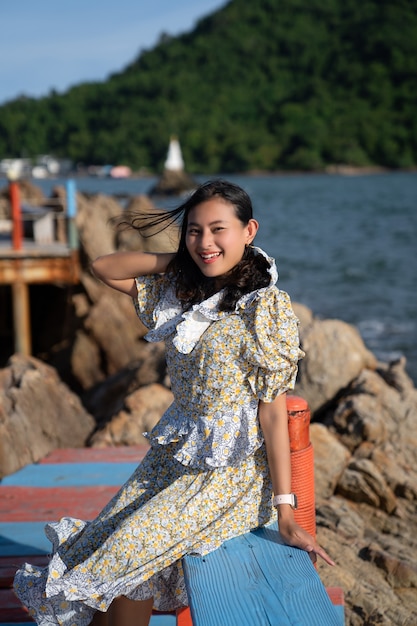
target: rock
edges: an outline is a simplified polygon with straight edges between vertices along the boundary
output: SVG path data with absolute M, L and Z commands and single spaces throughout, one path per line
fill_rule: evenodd
M 184 162 L 179 141 L 177 137 L 171 136 L 167 156 L 162 175 L 157 183 L 150 191 L 150 195 L 159 195 L 163 196 L 178 195 L 182 195 L 190 192 L 197 187 L 197 182 L 189 175 L 185 171 L 184 166 Z
M 381 396 L 374 393 L 375 385 L 379 386 L 381 393 L 390 392 L 389 388 L 378 375 L 372 372 L 363 371 L 345 392 L 336 403 L 336 408 L 332 408 L 323 419 L 325 423 L 334 425 L 338 433 L 342 435 L 344 442 L 352 451 L 365 440 L 378 444 L 386 440 L 389 432 L 388 425 L 391 420 L 389 410 L 381 400 Z M 392 403 L 388 400 L 388 405 Z
M 366 521 L 362 518 L 359 508 L 354 504 L 338 495 L 330 497 L 318 504 L 316 515 L 317 524 L 321 528 L 327 528 L 333 532 L 348 540 L 354 540 L 360 547 L 365 537 L 366 529 Z M 337 550 L 333 553 L 337 555 Z
M 336 486 L 351 457 L 349 450 L 341 443 L 333 433 L 322 424 L 314 423 L 310 425 L 310 437 L 314 452 L 314 462 L 315 482 L 316 500 L 326 499 L 334 494 Z
M 301 345 L 306 354 L 305 358 L 300 361 L 298 378 L 294 392 L 306 399 L 312 412 L 321 409 L 356 378 L 364 368 L 374 369 L 377 364 L 375 357 L 366 348 L 356 328 L 339 320 L 315 320 L 305 329 L 301 328 Z
M 142 433 L 149 431 L 158 422 L 162 415 L 173 401 L 173 393 L 157 383 L 141 388 L 134 392 L 126 398 L 125 407 L 114 417 L 112 421 L 103 428 L 94 434 L 91 439 L 91 445 L 95 447 L 104 447 L 110 445 L 134 445 L 148 442 Z
M 126 397 L 141 387 L 156 383 L 163 384 L 167 389 L 170 383 L 166 373 L 165 350 L 163 342 L 149 343 L 143 340 L 140 359 L 119 370 L 83 394 L 83 403 L 94 416 L 100 428 L 122 410 Z
M 67 204 L 67 200 L 66 196 L 67 194 L 65 186 L 55 186 L 52 190 L 49 197 L 44 199 L 42 202 L 42 207 L 51 209 L 57 212 L 65 212 Z
M 0 220 L 9 220 L 11 215 L 11 209 L 10 202 L 8 198 L 0 196 Z M 1 227 L 3 228 L 5 233 L 11 232 L 7 229 L 7 224 L 5 224 Z M 4 232 L 2 230 L 0 233 Z
M 44 205 L 45 197 L 43 193 L 39 187 L 26 180 L 19 180 L 18 184 L 20 200 L 23 203 L 29 204 L 32 206 L 39 207 Z M 9 185 L 7 185 L 0 189 L 0 219 L 11 219 L 11 209 Z
M 365 504 L 355 504 L 339 496 L 333 496 L 317 509 L 318 540 L 339 564 L 334 568 L 329 568 L 319 561 L 318 568 L 321 579 L 326 586 L 341 586 L 345 595 L 345 623 L 350 626 L 357 625 L 383 624 L 387 626 L 394 626 L 417 623 L 417 596 L 415 588 L 415 554 L 417 549 L 415 511 L 407 522 Z
M 151 196 L 175 196 L 189 193 L 197 187 L 197 182 L 183 170 L 174 170 L 164 169 L 164 170 L 158 182 L 149 192 Z
M 414 484 L 417 478 L 416 468 L 417 454 L 417 391 L 412 387 L 405 385 L 406 392 L 388 384 L 386 380 L 393 380 L 392 375 L 382 379 L 379 371 L 363 370 L 360 374 L 337 400 L 334 405 L 320 416 L 322 422 L 335 431 L 345 446 L 360 457 L 370 458 L 375 461 L 386 481 L 397 494 L 403 491 L 415 492 Z M 395 463 L 384 463 L 384 457 L 395 459 Z M 408 380 L 403 369 L 402 376 L 404 381 Z M 398 375 L 398 365 L 394 365 Z
M 404 356 L 399 359 L 388 363 L 378 363 L 378 372 L 388 385 L 394 388 L 400 393 L 402 397 L 416 397 L 417 390 L 415 388 L 413 382 L 406 372 L 406 360 Z
M 388 581 L 394 589 L 398 588 L 410 587 L 417 588 L 417 565 L 409 559 L 409 555 L 405 553 L 399 558 L 388 551 L 383 549 L 377 544 L 372 543 L 362 550 L 361 557 L 373 563 L 379 568 L 385 572 Z
M 325 586 L 341 586 L 345 594 L 345 606 L 346 624 L 351 625 L 373 624 L 377 623 L 392 626 L 417 623 L 417 595 L 415 591 L 415 556 L 417 548 L 416 535 L 415 506 L 410 513 L 409 521 L 405 521 L 364 504 L 355 504 L 339 496 L 334 496 L 317 509 L 317 530 L 318 540 L 333 557 L 338 564 L 336 568 L 328 568 L 322 562 L 318 563 L 318 571 Z
M 147 252 L 174 252 L 178 249 L 179 235 L 179 229 L 177 224 L 171 224 L 167 226 L 164 224 L 146 231 L 145 236 L 134 229 L 125 227 L 117 230 L 116 239 L 116 245 L 119 250 L 128 250 L 133 251 L 137 250 Z M 136 216 L 149 216 L 152 220 L 158 213 L 162 214 L 155 206 L 147 196 L 140 195 L 134 197 L 127 206 L 125 213 L 127 220 L 131 220 Z
M 144 345 L 141 339 L 147 331 L 136 315 L 131 298 L 125 295 L 114 292 L 108 288 L 100 285 L 100 294 L 97 300 L 91 307 L 88 315 L 84 322 L 84 327 L 98 345 L 104 359 L 106 375 L 112 374 L 141 357 Z
M 396 499 L 394 494 L 375 465 L 368 459 L 353 459 L 343 473 L 338 482 L 336 492 L 355 502 L 364 502 L 381 509 L 391 514 L 396 508 L 397 504 Z
M 102 367 L 100 348 L 96 341 L 80 329 L 76 334 L 74 343 L 72 347 L 71 355 L 70 359 L 71 373 L 78 382 L 83 390 L 88 389 L 103 381 L 105 377 Z
M 118 218 L 122 212 L 120 204 L 112 197 L 99 194 L 88 198 L 83 194 L 77 193 L 77 209 L 76 224 L 79 236 L 81 247 L 86 257 L 86 262 L 89 263 L 99 256 L 111 253 L 116 250 L 115 239 L 115 227 L 111 221 Z
M 106 359 L 106 369 L 108 374 L 112 374 L 137 359 L 140 354 L 141 348 L 138 343 L 139 335 L 139 323 L 135 315 L 133 307 L 130 300 L 126 306 L 124 297 L 119 294 L 119 300 L 115 299 L 107 290 L 102 295 L 99 301 L 93 305 L 85 322 L 85 326 L 103 353 Z
M 300 323 L 300 337 L 305 333 L 307 329 L 313 321 L 314 317 L 312 311 L 306 306 L 300 303 L 293 302 L 292 305 L 293 310 Z
M 23 179 L 18 181 L 19 192 L 21 201 L 29 204 L 32 206 L 43 206 L 45 201 L 45 197 L 42 191 L 39 187 L 28 180 Z
M 414 472 L 407 467 L 402 467 L 397 458 L 397 454 L 394 448 L 389 441 L 384 443 L 381 447 L 372 445 L 368 441 L 361 444 L 354 454 L 355 458 L 367 458 L 371 460 L 378 469 L 395 495 L 411 501 L 417 499 L 417 487 L 416 472 Z
M 113 199 L 99 195 L 91 198 L 79 193 L 77 223 L 86 258 L 84 270 L 81 275 L 81 283 L 85 293 L 78 293 L 73 295 L 74 312 L 77 319 L 73 321 L 74 333 L 69 353 L 71 371 L 67 375 L 69 382 L 80 386 L 81 390 L 88 390 L 108 377 L 142 358 L 143 346 L 141 339 L 147 331 L 136 315 L 131 299 L 102 284 L 90 273 L 89 262 L 98 256 L 115 251 L 116 247 L 121 245 L 124 249 L 137 249 L 159 251 L 173 250 L 178 240 L 178 226 L 172 226 L 159 235 L 157 234 L 149 239 L 141 237 L 138 232 L 131 229 L 127 231 L 119 230 L 116 225 L 121 215 L 121 206 Z M 154 213 L 156 209 L 149 199 L 144 196 L 133 197 L 126 213 Z M 55 353 L 54 359 L 58 360 Z
M 70 391 L 66 385 L 61 382 L 57 373 L 53 368 L 32 357 L 13 355 L 10 360 L 7 367 L 0 371 L 0 475 L 3 476 L 14 472 L 28 464 L 36 462 L 58 447 L 83 447 L 95 426 L 94 420 L 83 407 L 78 397 Z

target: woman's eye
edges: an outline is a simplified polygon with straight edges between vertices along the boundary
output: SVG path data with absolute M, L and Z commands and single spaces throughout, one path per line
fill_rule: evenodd
M 214 232 L 218 232 L 219 231 L 224 230 L 224 227 L 216 227 L 212 230 L 214 230 Z

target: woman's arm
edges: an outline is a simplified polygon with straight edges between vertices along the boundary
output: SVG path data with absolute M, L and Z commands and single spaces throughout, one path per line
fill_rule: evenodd
M 286 402 L 286 394 L 280 394 L 272 403 L 259 402 L 259 419 L 265 441 L 274 495 L 291 494 L 291 464 L 287 409 Z M 335 564 L 325 551 L 320 547 L 312 536 L 301 528 L 294 520 L 294 512 L 289 504 L 280 504 L 277 508 L 279 529 L 282 537 L 287 544 L 303 549 L 310 553 L 312 560 L 316 560 L 317 555 L 321 556 L 330 566 Z
M 149 274 L 164 273 L 169 263 L 175 255 L 175 253 L 163 253 L 159 254 L 136 252 L 119 252 L 99 257 L 91 265 L 93 273 L 104 283 L 113 288 L 134 297 L 137 295 L 136 283 L 134 279 L 138 276 L 144 276 Z

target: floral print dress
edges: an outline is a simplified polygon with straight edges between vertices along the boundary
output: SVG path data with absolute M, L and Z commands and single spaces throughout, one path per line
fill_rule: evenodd
M 225 541 L 271 521 L 273 514 L 271 503 L 272 491 L 264 444 L 257 417 L 259 399 L 270 403 L 277 395 L 293 388 L 299 359 L 298 322 L 292 310 L 288 295 L 275 286 L 277 277 L 274 260 L 270 259 L 271 285 L 241 297 L 233 312 L 220 312 L 218 308 L 221 292 L 183 313 L 169 277 L 162 275 L 142 277 L 136 280 L 138 295 L 134 302 L 139 318 L 150 329 L 146 338 L 150 341 L 165 340 L 167 364 L 175 400 L 148 436 L 151 449 L 132 475 L 94 521 L 88 522 L 68 517 L 47 525 L 45 531 L 52 544 L 52 555 L 48 567 L 40 568 L 27 564 L 16 573 L 14 589 L 37 623 L 43 626 L 87 626 L 97 610 L 106 611 L 114 598 L 122 595 L 135 600 L 154 598 L 154 607 L 160 610 L 172 610 L 188 604 L 180 559 L 187 553 L 207 554 Z

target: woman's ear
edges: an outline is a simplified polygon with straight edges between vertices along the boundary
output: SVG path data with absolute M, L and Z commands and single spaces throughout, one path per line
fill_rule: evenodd
M 253 241 L 257 233 L 259 226 L 258 222 L 254 219 L 252 219 L 254 218 L 250 219 L 247 225 L 247 239 L 246 243 L 249 244 Z

